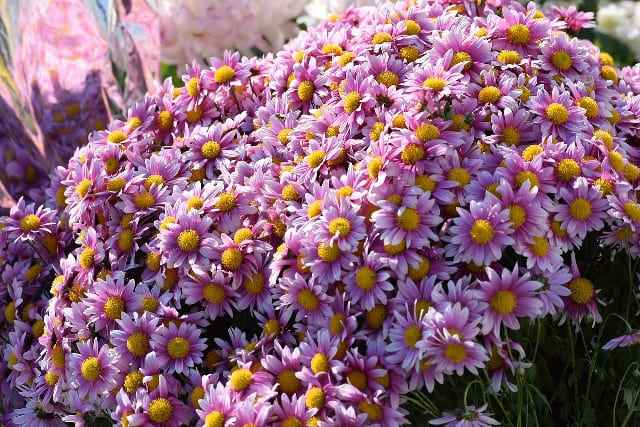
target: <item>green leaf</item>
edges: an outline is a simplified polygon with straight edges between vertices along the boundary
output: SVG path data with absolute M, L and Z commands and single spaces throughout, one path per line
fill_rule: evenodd
M 164 81 L 167 77 L 171 77 L 173 82 L 174 86 L 183 86 L 183 82 L 179 77 L 177 71 L 177 65 L 171 64 L 161 63 L 160 68 L 160 75 L 161 81 Z

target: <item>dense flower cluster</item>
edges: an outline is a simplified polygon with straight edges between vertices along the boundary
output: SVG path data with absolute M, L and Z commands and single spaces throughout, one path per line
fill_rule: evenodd
M 3 346 L 3 401 L 4 425 L 62 425 L 61 419 L 81 425 L 102 414 L 125 426 L 176 426 L 195 422 L 207 426 L 397 426 L 405 423 L 404 395 L 413 390 L 433 391 L 449 377 L 485 370 L 495 390 L 514 389 L 515 370 L 527 367 L 525 349 L 508 334 L 529 320 L 551 316 L 562 322 L 600 321 L 598 288 L 580 272 L 575 252 L 586 239 L 637 255 L 640 207 L 635 189 L 640 178 L 636 140 L 640 127 L 640 70 L 617 71 L 610 56 L 562 31 L 566 20 L 548 18 L 534 6 L 502 1 L 500 6 L 424 1 L 410 1 L 347 10 L 340 18 L 301 34 L 276 55 L 251 60 L 229 52 L 206 68 L 188 66 L 180 89 L 166 81 L 161 91 L 130 108 L 125 121 L 113 121 L 105 131 L 96 132 L 53 177 L 46 207 L 20 202 L 2 222 L 2 319 L 10 331 Z M 498 423 L 481 408 L 470 406 L 432 420 L 434 424 L 483 426 Z

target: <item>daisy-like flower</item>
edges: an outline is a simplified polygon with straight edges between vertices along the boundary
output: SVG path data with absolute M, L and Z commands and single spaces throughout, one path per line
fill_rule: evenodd
M 405 370 L 409 371 L 418 367 L 422 356 L 422 350 L 416 345 L 422 340 L 427 333 L 425 324 L 422 321 L 423 312 L 415 314 L 407 309 L 406 313 L 402 314 L 398 312 L 393 313 L 395 321 L 389 332 L 389 338 L 390 342 L 385 349 L 390 355 L 386 358 L 389 362 L 400 366 Z
M 539 126 L 543 136 L 551 135 L 560 139 L 568 143 L 572 142 L 586 131 L 590 127 L 585 119 L 585 110 L 575 104 L 569 92 L 564 91 L 554 86 L 550 95 L 544 88 L 539 89 L 536 95 L 530 101 L 531 110 L 538 116 L 533 119 L 532 123 Z
M 534 53 L 538 51 L 538 42 L 549 33 L 549 22 L 544 19 L 536 19 L 534 10 L 521 11 L 516 8 L 504 8 L 502 17 L 492 14 L 488 18 L 488 22 L 493 38 L 493 47 L 499 49 L 507 49 L 514 50 L 523 55 Z
M 436 59 L 445 57 L 452 51 L 451 65 L 459 64 L 463 64 L 463 73 L 477 74 L 492 60 L 491 45 L 487 40 L 479 37 L 471 32 L 467 24 L 460 24 L 444 31 L 434 33 L 432 37 L 433 39 L 433 45 L 429 55 Z
M 432 309 L 425 315 L 424 320 L 427 330 L 432 331 L 425 338 L 417 343 L 417 348 L 431 356 L 438 369 L 447 373 L 455 372 L 461 376 L 465 369 L 475 374 L 478 368 L 482 368 L 488 357 L 484 348 L 473 339 L 479 334 L 478 321 L 470 319 L 470 311 L 459 304 L 449 304 L 442 312 Z
M 622 348 L 637 345 L 640 343 L 640 331 L 634 331 L 633 332 L 614 338 L 608 341 L 602 348 L 605 350 L 611 350 L 617 348 Z
M 151 350 L 150 340 L 152 335 L 155 333 L 158 326 L 158 319 L 147 312 L 141 315 L 138 313 L 133 313 L 132 315 L 124 314 L 121 319 L 117 319 L 118 328 L 111 331 L 111 342 L 117 350 L 119 354 L 123 356 L 128 355 L 135 360 L 142 361 Z
M 589 68 L 585 53 L 576 39 L 570 39 L 566 33 L 559 32 L 552 35 L 542 44 L 541 48 L 543 60 L 542 67 L 551 73 L 558 74 L 568 77 L 574 78 L 587 72 Z
M 280 345 L 277 340 L 274 344 L 276 355 L 268 355 L 262 359 L 261 364 L 265 370 L 271 373 L 274 377 L 280 392 L 290 396 L 301 393 L 302 384 L 298 376 L 301 367 L 300 350 L 296 348 L 292 350 L 289 347 Z
M 173 372 L 182 373 L 191 368 L 202 361 L 203 352 L 206 348 L 205 339 L 200 337 L 201 332 L 197 326 L 188 322 L 182 322 L 178 327 L 173 321 L 166 326 L 162 326 L 151 336 L 151 347 L 155 352 L 159 362 L 167 367 L 168 372 Z
M 201 79 L 202 87 L 210 91 L 214 91 L 220 87 L 224 87 L 239 86 L 245 84 L 250 74 L 249 70 L 240 62 L 240 53 L 225 51 L 223 59 L 217 58 L 211 58 L 212 68 L 207 70 L 203 71 Z
M 98 331 L 104 328 L 113 328 L 124 313 L 128 313 L 132 310 L 134 303 L 134 294 L 135 282 L 133 279 L 125 283 L 124 275 L 110 276 L 104 281 L 100 280 L 95 283 L 93 292 L 86 294 L 86 313 Z
M 130 426 L 151 426 L 178 427 L 185 424 L 189 420 L 192 415 L 192 410 L 178 399 L 174 394 L 169 391 L 169 385 L 164 376 L 159 376 L 157 390 L 153 393 L 144 393 L 140 396 L 139 403 L 141 411 L 127 417 Z
M 100 346 L 97 339 L 86 341 L 78 343 L 78 353 L 72 353 L 69 368 L 73 375 L 72 377 L 80 396 L 92 399 L 96 398 L 100 395 L 111 390 L 116 384 L 116 377 L 118 370 L 116 363 L 117 359 L 115 355 L 107 345 Z
M 346 251 L 355 249 L 358 245 L 366 236 L 364 218 L 358 215 L 352 204 L 344 198 L 332 196 L 327 198 L 323 203 L 322 212 L 317 229 L 317 234 L 320 238 L 333 244 L 337 244 L 341 250 Z
M 567 232 L 576 235 L 580 238 L 584 238 L 589 231 L 598 230 L 604 227 L 604 223 L 603 218 L 609 204 L 597 189 L 589 185 L 587 181 L 584 177 L 580 177 L 574 182 L 572 191 L 564 188 L 560 189 L 559 196 L 563 199 L 564 203 L 556 205 L 557 212 L 555 218 Z
M 236 420 L 235 416 L 235 408 L 231 398 L 231 391 L 221 383 L 211 384 L 206 389 L 204 397 L 199 402 L 199 408 L 195 410 L 199 418 L 203 421 L 205 426 L 211 425 L 214 426 L 218 425 L 223 426 L 228 425 Z
M 178 212 L 177 216 L 163 228 L 161 227 L 160 236 L 160 247 L 163 251 L 163 255 L 169 267 L 180 267 L 186 264 L 198 264 L 202 262 L 207 258 L 212 259 L 214 254 L 213 249 L 214 242 L 209 231 L 212 221 L 209 217 L 202 217 L 198 212 L 191 211 L 187 212 Z
M 280 304 L 287 310 L 296 310 L 296 319 L 300 320 L 306 317 L 318 321 L 329 314 L 330 310 L 329 304 L 330 298 L 326 293 L 326 288 L 317 284 L 312 284 L 297 273 L 291 278 L 283 278 L 280 283 L 281 288 L 283 293 L 280 299 Z
M 581 275 L 575 257 L 575 253 L 572 253 L 571 272 L 572 278 L 566 285 L 570 291 L 569 295 L 563 298 L 565 306 L 566 314 L 575 322 L 577 327 L 585 316 L 590 316 L 594 323 L 603 321 L 598 309 L 598 291 L 591 280 Z
M 23 241 L 39 241 L 44 235 L 53 233 L 55 214 L 53 210 L 40 206 L 36 208 L 35 204 L 27 204 L 22 196 L 15 205 L 11 209 L 9 213 L 9 217 L 5 218 L 4 225 L 4 230 L 14 237 Z
M 384 269 L 385 265 L 374 252 L 367 252 L 363 257 L 363 263 L 358 265 L 355 270 L 346 275 L 344 279 L 346 286 L 346 290 L 352 303 L 360 305 L 367 310 L 372 309 L 376 303 L 386 304 L 387 300 L 387 294 L 393 290 L 393 286 L 388 280 L 392 275 Z
M 213 320 L 225 314 L 233 316 L 234 301 L 237 296 L 236 291 L 231 287 L 231 283 L 221 270 L 217 270 L 211 273 L 204 271 L 198 266 L 193 266 L 193 271 L 189 279 L 182 283 L 183 293 L 186 303 L 190 305 L 201 303 L 205 308 L 205 313 Z
M 419 101 L 425 101 L 430 105 L 434 105 L 434 101 L 440 100 L 444 98 L 459 98 L 464 92 L 466 85 L 466 78 L 462 73 L 465 67 L 466 63 L 462 62 L 451 66 L 449 65 L 453 59 L 453 54 L 450 50 L 445 56 L 438 59 L 434 64 L 427 62 L 423 66 L 416 69 L 407 79 L 408 92 L 418 96 Z
M 517 264 L 512 272 L 504 268 L 500 274 L 490 267 L 486 267 L 487 281 L 478 281 L 479 288 L 476 292 L 477 299 L 484 305 L 484 313 L 482 321 L 482 334 L 493 332 L 496 336 L 500 336 L 500 327 L 503 323 L 509 329 L 519 329 L 518 317 L 527 317 L 534 318 L 539 314 L 543 306 L 535 292 L 543 285 L 536 281 L 530 280 L 530 276 L 527 272 L 521 277 Z
M 378 202 L 380 209 L 374 212 L 371 218 L 375 225 L 381 232 L 381 237 L 385 244 L 398 244 L 403 241 L 409 246 L 413 245 L 417 247 L 428 245 L 430 241 L 438 241 L 437 237 L 431 228 L 439 225 L 442 220 L 434 200 L 427 193 L 417 197 L 408 196 L 401 200 L 386 200 Z
M 469 211 L 457 207 L 459 217 L 455 218 L 449 233 L 449 243 L 446 248 L 446 254 L 460 261 L 472 261 L 477 265 L 487 265 L 493 261 L 501 258 L 503 248 L 515 242 L 510 236 L 511 228 L 509 221 L 509 211 L 502 208 L 499 204 L 491 203 L 491 198 L 481 202 L 471 201 Z

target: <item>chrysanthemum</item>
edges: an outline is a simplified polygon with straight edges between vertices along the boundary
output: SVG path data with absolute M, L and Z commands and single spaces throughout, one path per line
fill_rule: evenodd
M 477 265 L 487 265 L 493 261 L 501 258 L 503 248 L 515 242 L 510 236 L 511 228 L 509 221 L 509 211 L 503 208 L 498 204 L 490 203 L 490 198 L 482 202 L 470 201 L 470 211 L 457 207 L 459 217 L 453 219 L 454 223 L 449 232 L 449 243 L 446 249 L 447 256 L 451 256 L 460 261 L 472 261 Z
M 205 426 L 225 426 L 235 421 L 235 406 L 231 396 L 231 391 L 221 383 L 214 384 L 210 384 L 205 391 L 205 395 L 199 402 L 199 409 L 196 409 L 197 416 L 203 421 Z
M 510 329 L 519 329 L 518 317 L 528 317 L 533 318 L 540 314 L 542 304 L 536 294 L 536 290 L 542 287 L 541 283 L 531 280 L 528 273 L 520 276 L 517 264 L 512 272 L 504 268 L 500 274 L 488 266 L 486 272 L 488 281 L 478 281 L 479 288 L 476 294 L 478 299 L 483 303 L 485 311 L 482 321 L 482 334 L 493 332 L 496 336 L 500 336 L 500 326 L 503 324 Z
M 86 313 L 94 324 L 95 329 L 99 331 L 104 328 L 113 328 L 122 315 L 131 311 L 134 304 L 134 296 L 135 280 L 129 280 L 126 284 L 123 275 L 119 277 L 109 276 L 106 281 L 99 280 L 94 285 L 93 292 L 87 294 L 85 302 L 86 306 Z
M 560 189 L 559 196 L 563 199 L 564 203 L 557 205 L 557 212 L 555 217 L 569 233 L 574 234 L 583 239 L 588 232 L 601 229 L 604 225 L 603 217 L 606 210 L 609 205 L 598 190 L 588 184 L 587 180 L 581 177 L 576 180 L 571 191 L 564 188 Z
M 286 310 L 297 310 L 296 318 L 300 320 L 307 317 L 316 321 L 328 315 L 330 309 L 328 303 L 331 299 L 326 293 L 326 289 L 322 286 L 316 284 L 312 284 L 297 273 L 293 278 L 285 278 L 281 280 L 281 286 L 283 293 L 280 299 L 280 303 Z
M 79 392 L 80 396 L 92 399 L 110 390 L 116 385 L 116 381 L 115 377 L 119 371 L 116 365 L 117 356 L 105 345 L 100 347 L 97 339 L 92 340 L 83 342 L 78 342 L 78 353 L 72 353 L 69 367 L 74 382 Z
M 434 241 L 439 240 L 431 228 L 437 226 L 442 220 L 434 200 L 427 194 L 416 197 L 406 197 L 401 200 L 387 200 L 378 202 L 380 209 L 373 213 L 372 220 L 381 233 L 381 237 L 385 244 L 398 244 L 403 241 L 409 246 L 413 245 L 417 247 L 428 245 L 430 240 Z
M 160 230 L 160 246 L 163 252 L 163 257 L 166 261 L 169 267 L 180 267 L 186 264 L 197 264 L 202 262 L 207 258 L 213 258 L 213 251 L 212 247 L 214 243 L 209 232 L 212 221 L 209 217 L 203 217 L 197 212 L 191 211 L 189 212 L 179 212 L 172 222 L 168 222 L 165 228 Z
M 21 197 L 15 205 L 11 209 L 3 224 L 5 226 L 4 230 L 16 238 L 25 241 L 39 241 L 44 235 L 53 233 L 55 214 L 53 210 L 40 206 L 36 208 L 35 204 L 27 204 L 24 198 Z
M 202 361 L 203 352 L 206 348 L 205 339 L 200 337 L 201 332 L 197 326 L 188 322 L 182 322 L 178 327 L 173 321 L 167 325 L 160 328 L 151 336 L 151 347 L 156 353 L 158 360 L 167 367 L 168 372 L 174 372 L 181 373 L 194 366 Z
M 390 342 L 385 349 L 389 353 L 387 360 L 391 363 L 401 366 L 404 370 L 409 371 L 418 367 L 422 356 L 422 351 L 417 345 L 424 337 L 428 333 L 425 325 L 422 321 L 423 312 L 415 314 L 408 310 L 402 314 L 398 312 L 394 313 L 394 322 L 389 332 L 389 338 Z
M 192 410 L 179 399 L 169 389 L 169 385 L 164 376 L 159 376 L 157 390 L 153 393 L 142 393 L 139 399 L 139 404 L 142 411 L 128 416 L 128 421 L 130 426 L 155 426 L 178 427 L 189 421 L 192 415 Z
M 540 126 L 542 136 L 552 135 L 568 143 L 572 142 L 590 127 L 585 119 L 585 110 L 575 104 L 569 92 L 564 91 L 554 86 L 550 95 L 544 88 L 539 89 L 537 93 L 530 101 L 530 109 L 538 116 L 533 119 L 532 123 Z
M 417 347 L 425 353 L 431 355 L 438 369 L 444 372 L 462 374 L 466 369 L 475 374 L 478 368 L 482 368 L 488 357 L 483 346 L 473 340 L 479 332 L 477 320 L 471 320 L 469 310 L 458 304 L 448 304 L 444 311 L 429 310 L 424 319 L 427 330 L 431 331 L 424 339 L 417 343 Z
M 434 102 L 448 97 L 459 98 L 464 92 L 465 88 L 466 78 L 462 73 L 465 68 L 466 64 L 461 62 L 451 66 L 450 65 L 453 58 L 453 54 L 450 50 L 446 55 L 437 59 L 435 63 L 427 62 L 408 76 L 406 83 L 408 89 L 408 93 L 414 94 L 419 101 L 423 101 L 430 105 L 434 105 Z
M 387 300 L 387 294 L 393 290 L 393 286 L 388 280 L 391 276 L 390 272 L 384 269 L 385 265 L 374 252 L 368 252 L 363 255 L 363 262 L 358 264 L 355 270 L 347 274 L 343 280 L 346 285 L 346 290 L 352 303 L 359 305 L 368 310 L 372 309 L 376 303 L 386 304 Z
M 137 312 L 132 315 L 124 314 L 122 318 L 117 320 L 118 328 L 111 330 L 111 342 L 121 356 L 125 357 L 128 355 L 132 359 L 140 361 L 144 359 L 151 349 L 150 341 L 158 326 L 158 319 L 147 312 L 141 315 Z
M 218 270 L 209 273 L 194 265 L 193 271 L 189 279 L 182 283 L 183 293 L 186 303 L 190 305 L 201 303 L 204 307 L 205 313 L 213 320 L 225 314 L 232 316 L 233 314 L 234 301 L 237 296 L 236 292 L 230 285 L 229 281 L 222 271 Z
M 498 421 L 491 417 L 490 414 L 486 413 L 487 405 L 477 408 L 473 406 L 468 406 L 461 410 L 454 413 L 450 412 L 444 412 L 442 416 L 429 421 L 430 424 L 435 425 L 443 425 L 447 427 L 487 427 L 501 425 Z
M 491 34 L 493 37 L 493 47 L 497 49 L 509 49 L 517 51 L 524 55 L 536 53 L 538 50 L 538 42 L 547 35 L 549 31 L 549 22 L 546 20 L 540 20 L 535 18 L 535 10 L 522 11 L 515 8 L 503 8 L 503 17 L 493 14 L 489 15 L 488 20 L 488 25 L 491 30 Z
M 316 233 L 318 237 L 333 244 L 337 244 L 340 249 L 345 251 L 354 250 L 358 245 L 366 236 L 364 218 L 358 215 L 357 211 L 352 204 L 343 198 L 338 196 L 334 196 L 326 198 L 322 207 L 322 214 L 318 220 Z
M 551 35 L 542 45 L 541 49 L 543 60 L 542 67 L 551 73 L 574 78 L 588 71 L 589 65 L 586 59 L 586 53 L 582 50 L 580 45 L 576 39 L 570 39 L 566 33 L 559 32 Z

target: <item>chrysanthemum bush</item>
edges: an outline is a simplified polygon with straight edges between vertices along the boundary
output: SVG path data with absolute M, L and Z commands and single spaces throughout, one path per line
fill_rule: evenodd
M 597 418 L 589 403 L 598 389 L 616 423 L 632 421 L 638 395 L 624 387 L 636 363 L 617 368 L 618 377 L 603 378 L 597 359 L 603 340 L 626 332 L 622 320 L 634 323 L 640 205 L 636 191 L 640 171 L 636 146 L 640 105 L 638 68 L 616 69 L 610 56 L 564 32 L 565 20 L 548 18 L 534 6 L 502 1 L 500 6 L 418 1 L 350 9 L 338 19 L 301 34 L 277 54 L 250 60 L 229 52 L 206 68 L 188 67 L 180 89 L 167 80 L 159 93 L 132 106 L 124 121 L 114 121 L 53 174 L 45 207 L 18 203 L 2 224 L 3 377 L 2 420 L 5 425 L 92 425 L 109 420 L 124 426 L 397 426 L 407 423 L 475 426 L 525 423 L 525 417 L 555 413 L 556 420 L 581 423 Z M 606 348 L 636 343 L 638 337 L 629 331 Z M 568 14 L 573 31 L 589 23 L 588 17 Z M 558 409 L 558 396 L 576 406 Z M 593 330 L 600 321 L 614 326 Z

